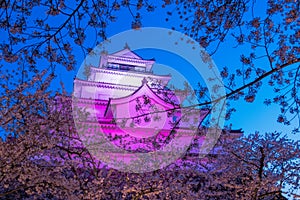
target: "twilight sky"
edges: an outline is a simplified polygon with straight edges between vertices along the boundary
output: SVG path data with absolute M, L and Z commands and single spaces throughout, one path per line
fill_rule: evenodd
M 298 124 L 295 120 L 290 126 L 286 126 L 277 122 L 277 118 L 280 111 L 278 105 L 273 105 L 267 106 L 262 103 L 266 98 L 274 96 L 273 89 L 267 85 L 268 78 L 267 78 L 253 103 L 246 103 L 242 98 L 238 101 L 232 102 L 231 106 L 237 110 L 228 122 L 229 125 L 231 123 L 233 128 L 237 129 L 242 128 L 246 134 L 258 131 L 263 133 L 266 132 L 278 131 L 288 135 L 295 139 L 298 139 L 293 135 L 289 134 Z M 219 49 L 212 57 L 216 65 L 220 70 L 226 65 L 232 73 L 241 66 L 240 61 L 240 53 L 249 51 L 247 46 L 242 46 L 236 49 L 234 41 L 230 39 L 226 39 L 224 43 L 220 45 Z M 138 54 L 146 59 L 155 58 L 157 63 L 163 64 L 178 69 L 179 73 L 185 73 L 186 78 L 193 84 L 198 83 L 198 78 L 192 73 L 185 72 L 184 67 L 180 71 L 180 67 L 186 64 L 184 61 L 179 61 L 175 59 L 170 59 L 169 55 L 153 50 L 146 49 L 144 50 L 139 50 Z M 178 22 L 172 20 L 168 22 L 165 21 L 167 9 L 156 8 L 155 16 L 151 13 L 143 13 L 142 15 L 143 27 L 159 27 L 170 28 L 177 25 Z M 131 19 L 128 11 L 121 11 L 117 17 L 117 21 L 108 25 L 107 32 L 109 37 L 127 30 L 131 28 Z M 59 69 L 57 72 L 58 76 L 56 82 L 63 81 L 68 91 L 72 91 L 72 83 L 77 71 L 73 72 L 67 72 L 63 69 Z M 256 14 L 263 15 L 263 11 L 265 7 L 265 2 L 260 1 L 255 3 L 257 4 Z M 78 70 L 84 58 L 78 53 Z M 159 73 L 164 74 L 164 72 L 159 72 L 160 70 L 156 68 Z M 70 76 L 71 73 L 74 76 Z
M 294 121 L 290 126 L 287 126 L 277 123 L 277 118 L 280 111 L 278 105 L 265 106 L 262 102 L 267 98 L 273 96 L 273 89 L 266 84 L 268 77 L 253 103 L 247 103 L 242 100 L 230 103 L 237 111 L 232 115 L 231 120 L 227 123 L 232 123 L 233 127 L 237 129 L 242 128 L 245 132 L 245 134 L 252 133 L 256 131 L 264 132 L 279 131 L 288 134 L 298 125 L 297 118 Z M 240 53 L 248 51 L 249 47 L 244 45 L 237 48 L 235 48 L 235 42 L 228 38 L 221 44 L 218 50 L 212 57 L 216 65 L 220 70 L 225 66 L 229 67 L 229 71 L 233 72 L 241 66 L 240 61 Z M 150 13 L 143 11 L 141 17 L 142 17 L 143 27 L 159 27 L 170 28 L 174 26 L 178 27 L 180 22 L 173 19 L 171 19 L 166 23 L 167 11 L 172 11 L 172 8 L 166 7 L 168 8 L 156 8 L 155 13 Z M 65 85 L 67 91 L 71 93 L 73 89 L 73 79 L 76 75 L 84 58 L 83 53 L 80 51 L 76 54 L 77 64 L 77 68 L 75 71 L 67 72 L 64 67 L 57 68 L 56 71 L 57 77 L 53 85 L 53 88 L 60 88 L 59 82 L 62 81 Z M 132 18 L 128 10 L 122 10 L 117 12 L 117 16 L 116 22 L 108 24 L 107 33 L 108 37 L 130 29 L 131 27 Z M 158 63 L 179 69 L 187 63 L 179 62 L 169 58 L 169 57 L 151 50 L 146 50 L 144 51 L 139 51 L 138 54 L 145 58 L 155 58 Z M 257 15 L 263 16 L 266 5 L 266 1 L 256 1 L 255 5 L 254 14 Z M 193 73 L 186 74 L 186 78 L 191 82 L 196 84 L 198 80 Z M 34 10 L 34 15 L 39 15 L 43 10 Z M 178 71 L 183 73 L 185 72 L 184 68 Z M 245 16 L 246 18 L 250 18 L 252 16 Z M 290 136 L 297 139 L 294 135 Z M 0 40 L 4 40 L 7 38 L 3 38 Z

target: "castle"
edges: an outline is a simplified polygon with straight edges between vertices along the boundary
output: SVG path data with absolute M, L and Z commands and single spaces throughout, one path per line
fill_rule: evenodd
M 134 153 L 144 153 L 155 152 L 167 146 L 174 137 L 179 137 L 177 147 L 187 149 L 189 155 L 197 155 L 197 151 L 205 139 L 205 133 L 198 132 L 202 129 L 198 126 L 209 113 L 209 110 L 203 109 L 186 109 L 181 106 L 187 95 L 183 91 L 171 90 L 168 88 L 168 84 L 171 79 L 171 75 L 157 75 L 153 73 L 152 68 L 155 63 L 155 59 L 143 59 L 127 47 L 113 54 L 103 53 L 101 55 L 99 66 L 90 67 L 88 76 L 86 80 L 76 78 L 74 81 L 74 91 L 73 95 L 76 102 L 76 107 L 83 108 L 88 114 L 84 119 L 77 123 L 77 129 L 83 126 L 85 140 L 90 142 L 84 144 L 92 148 L 96 145 L 92 142 L 103 136 L 95 135 L 95 131 L 91 130 L 91 127 L 95 128 L 97 132 L 106 136 L 106 139 L 118 148 Z M 112 150 L 110 156 L 118 154 Z M 187 137 L 191 141 L 187 144 L 185 141 Z M 107 146 L 103 146 L 99 149 L 111 148 Z M 240 136 L 241 132 L 237 132 L 236 136 Z M 194 145 L 189 146 L 190 142 Z

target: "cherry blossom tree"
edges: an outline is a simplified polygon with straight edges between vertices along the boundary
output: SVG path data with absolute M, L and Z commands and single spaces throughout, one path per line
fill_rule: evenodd
M 225 81 L 227 92 L 226 97 L 231 100 L 237 100 L 241 98 L 250 103 L 254 101 L 257 93 L 259 92 L 264 80 L 267 80 L 268 85 L 273 88 L 275 93 L 274 97 L 266 97 L 265 105 L 276 104 L 280 105 L 280 111 L 277 122 L 289 125 L 292 120 L 297 119 L 299 124 L 299 51 L 299 15 L 299 10 L 300 2 L 291 0 L 274 1 L 270 0 L 265 4 L 259 4 L 255 1 L 221 1 L 176 1 L 176 12 L 169 12 L 168 21 L 174 18 L 182 19 L 182 23 L 176 29 L 185 33 L 200 43 L 211 55 L 215 54 L 222 43 L 226 44 L 226 40 L 234 39 L 236 42 L 236 47 L 241 49 L 239 68 L 232 70 L 233 66 L 224 66 L 221 75 Z M 294 133 L 298 132 L 300 128 L 295 128 Z M 203 88 L 199 88 L 200 93 L 203 94 Z M 165 1 L 169 4 L 172 1 Z M 266 5 L 266 8 L 260 8 Z
M 247 0 L 185 1 L 181 0 L 152 2 L 144 0 L 101 1 L 97 0 L 72 2 L 61 0 L 50 1 L 32 0 L 20 1 L 16 0 L 0 1 L 0 32 L 3 39 L 0 44 L 1 69 L 0 92 L 0 121 L 2 133 L 6 135 L 0 146 L 0 199 L 36 199 L 91 199 L 95 198 L 104 199 L 178 198 L 197 199 L 201 196 L 213 199 L 228 197 L 246 199 L 264 199 L 270 195 L 282 193 L 282 189 L 288 185 L 292 188 L 287 194 L 298 196 L 292 192 L 299 184 L 299 143 L 280 137 L 278 133 L 268 133 L 263 137 L 256 134 L 229 144 L 222 140 L 223 152 L 218 157 L 208 156 L 205 173 L 194 170 L 160 170 L 146 174 L 121 173 L 112 169 L 107 169 L 94 159 L 82 145 L 76 133 L 71 115 L 71 107 L 69 101 L 54 98 L 65 94 L 55 95 L 55 91 L 49 87 L 58 67 L 64 67 L 68 70 L 76 70 L 78 50 L 84 56 L 107 37 L 107 30 L 117 19 L 118 13 L 127 11 L 133 19 L 128 22 L 129 27 L 136 29 L 142 27 L 142 17 L 144 12 L 155 13 L 161 6 L 169 16 L 166 20 L 170 23 L 178 18 L 181 22 L 175 29 L 184 32 L 202 45 L 213 56 L 227 39 L 234 38 L 238 47 L 250 50 L 240 55 L 240 68 L 232 70 L 231 66 L 224 67 L 221 72 L 227 91 L 224 97 L 232 101 L 242 98 L 249 103 L 253 102 L 265 79 L 278 95 L 265 100 L 266 105 L 273 103 L 278 104 L 281 109 L 277 121 L 289 125 L 292 120 L 299 119 L 299 86 L 300 82 L 299 47 L 300 32 L 299 27 L 299 1 L 293 0 L 268 1 L 265 13 L 256 12 L 258 2 Z M 200 85 L 196 93 L 200 98 L 206 95 L 207 89 Z M 199 105 L 210 105 L 215 103 L 209 100 Z M 229 110 L 229 117 L 234 108 Z M 59 101 L 57 109 L 55 101 Z M 293 132 L 300 132 L 297 128 Z
M 283 194 L 293 199 L 298 199 L 299 195 L 294 191 L 297 191 L 299 184 L 299 150 L 300 152 L 299 141 L 293 141 L 282 135 L 281 133 L 274 132 L 272 133 L 267 133 L 264 135 L 257 133 L 232 141 L 222 140 L 222 151 L 214 161 L 213 169 L 209 173 L 213 181 L 210 181 L 211 185 L 207 186 L 210 188 L 214 188 L 214 190 L 208 190 L 207 197 L 222 198 L 226 197 L 230 199 L 274 199 L 278 198 Z M 286 186 L 289 189 L 283 190 Z M 214 191 L 219 190 L 218 192 Z
M 235 39 L 237 46 L 247 51 L 241 51 L 240 58 L 241 63 L 238 69 L 231 70 L 233 66 L 225 66 L 221 72 L 227 89 L 227 94 L 223 97 L 232 100 L 243 98 L 248 102 L 253 102 L 265 79 L 269 85 L 274 88 L 276 95 L 265 100 L 266 106 L 272 103 L 280 105 L 281 110 L 278 116 L 278 122 L 289 125 L 292 120 L 299 119 L 299 75 L 299 47 L 298 43 L 299 37 L 299 1 L 295 0 L 267 1 L 265 9 L 258 7 L 257 2 L 248 0 L 227 1 L 223 0 L 211 1 L 184 1 L 180 0 L 172 1 L 167 0 L 155 2 L 144 0 L 131 1 L 127 0 L 117 1 L 78 1 L 74 3 L 61 0 L 53 1 L 27 0 L 29 1 L 2 1 L 0 18 L 1 30 L 4 40 L 1 44 L 1 52 L 2 62 L 5 66 L 11 63 L 21 65 L 30 72 L 35 72 L 41 69 L 41 63 L 49 72 L 55 72 L 56 66 L 63 66 L 70 70 L 76 69 L 77 52 L 81 51 L 83 56 L 92 51 L 93 47 L 101 42 L 107 37 L 106 33 L 111 24 L 118 20 L 118 13 L 126 12 L 133 18 L 127 23 L 136 30 L 142 26 L 143 13 L 149 12 L 154 14 L 157 10 L 161 9 L 169 15 L 166 25 L 172 25 L 172 19 L 181 22 L 178 27 L 174 25 L 174 29 L 181 31 L 194 39 L 207 50 L 212 56 L 226 40 Z M 205 89 L 201 87 L 198 90 L 198 96 L 203 96 Z M 228 116 L 235 109 L 231 109 Z M 204 104 L 213 104 L 209 101 Z M 300 130 L 295 128 L 294 133 Z

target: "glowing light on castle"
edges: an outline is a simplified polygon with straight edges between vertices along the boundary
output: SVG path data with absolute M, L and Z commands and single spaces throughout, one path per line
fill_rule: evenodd
M 89 76 L 85 79 L 74 79 L 73 109 L 78 117 L 78 110 L 84 111 L 85 115 L 79 114 L 81 118 L 75 122 L 77 130 L 83 136 L 81 138 L 85 146 L 99 159 L 117 168 L 121 166 L 120 158 L 125 166 L 131 167 L 121 167 L 123 171 L 141 172 L 150 171 L 166 166 L 174 162 L 184 155 L 193 155 L 190 160 L 197 159 L 199 150 L 204 142 L 206 137 L 205 133 L 200 127 L 201 123 L 210 111 L 205 109 L 185 108 L 181 105 L 187 95 L 185 91 L 168 90 L 168 84 L 172 77 L 171 75 L 158 75 L 153 73 L 152 68 L 155 63 L 154 59 L 144 59 L 133 52 L 127 47 L 113 54 L 103 53 L 101 55 L 99 65 L 90 67 L 89 72 Z

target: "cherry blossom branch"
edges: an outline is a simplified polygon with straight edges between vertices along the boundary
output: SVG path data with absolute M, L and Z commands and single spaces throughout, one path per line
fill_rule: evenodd
M 56 36 L 67 24 L 79 9 L 83 4 L 84 2 L 84 0 L 81 0 L 79 4 L 73 11 L 66 20 L 59 28 L 56 32 L 51 35 L 45 40 L 43 41 L 39 44 L 37 46 L 35 49 L 37 49 L 42 45 L 47 42 L 51 40 L 50 39 Z
M 188 106 L 180 106 L 172 108 L 165 110 L 155 111 L 138 115 L 133 117 L 123 118 L 118 118 L 118 120 L 126 120 L 138 118 L 148 115 L 157 113 L 161 113 L 173 111 L 179 109 L 193 108 L 202 106 L 211 105 L 215 104 L 224 99 L 229 98 L 234 95 L 237 94 L 243 90 L 261 81 L 274 73 L 287 67 L 293 64 L 299 63 L 300 62 L 300 58 L 298 58 L 281 65 L 282 66 L 272 69 L 267 72 L 266 72 L 254 80 L 236 89 L 231 92 L 216 99 L 202 103 L 190 105 Z

